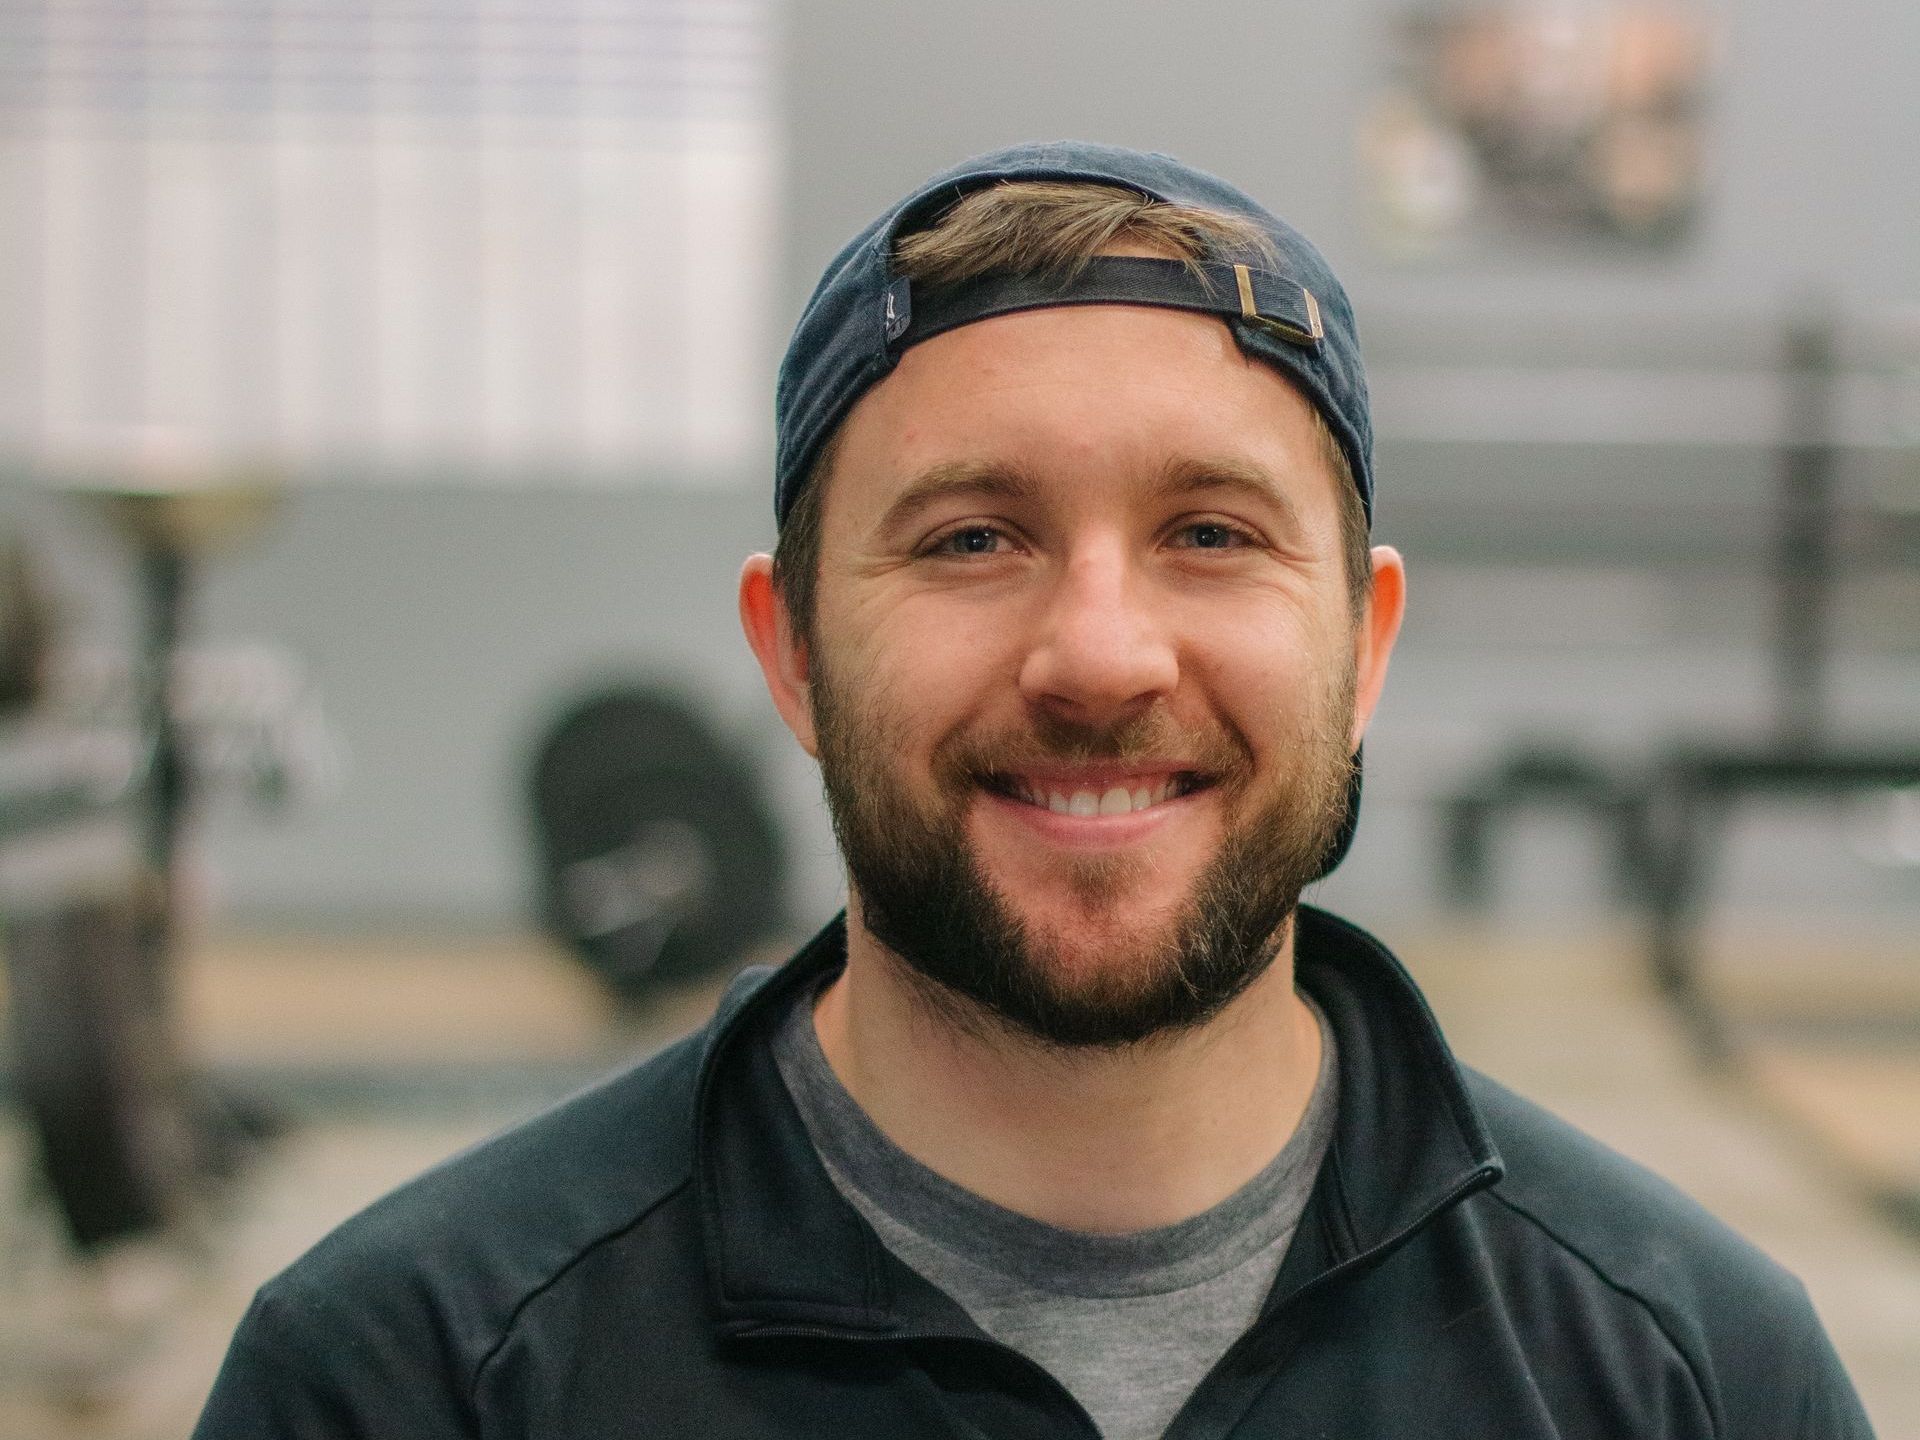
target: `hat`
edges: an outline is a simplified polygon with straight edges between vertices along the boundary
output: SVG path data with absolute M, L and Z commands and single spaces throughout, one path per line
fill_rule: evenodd
M 1370 525 L 1373 513 L 1372 432 L 1366 384 L 1351 307 L 1341 284 L 1312 243 L 1231 184 L 1165 156 L 1079 141 L 1018 145 L 970 159 L 934 177 L 865 228 L 827 266 L 800 318 L 782 361 L 776 391 L 775 518 L 783 523 L 825 444 L 860 397 L 888 375 L 905 349 L 946 329 L 1012 311 L 1072 304 L 1144 304 L 1218 314 L 1245 353 L 1281 371 L 1319 411 L 1345 455 Z M 928 291 L 893 273 L 895 241 L 931 225 L 969 193 L 1006 181 L 1082 182 L 1122 187 L 1156 200 L 1229 212 L 1254 221 L 1272 243 L 1273 254 L 1211 255 L 1200 266 L 1143 257 L 1099 257 L 1071 276 L 992 274 Z M 1321 873 L 1332 870 L 1349 847 L 1358 811 L 1361 775 L 1356 757 L 1345 821 Z

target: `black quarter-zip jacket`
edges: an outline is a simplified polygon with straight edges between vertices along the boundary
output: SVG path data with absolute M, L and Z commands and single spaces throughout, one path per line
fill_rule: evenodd
M 1096 1437 L 1086 1412 L 1041 1368 L 984 1335 L 954 1302 L 892 1256 L 826 1177 L 775 1067 L 769 1041 L 782 1015 L 845 957 L 845 928 L 836 920 L 780 970 L 743 976 L 705 1028 L 629 1071 L 443 1164 L 349 1221 L 260 1291 L 236 1335 L 195 1437 L 257 1437 L 566 1437 L 887 1437 Z M 1303 906 L 1296 939 L 1297 982 L 1319 1002 L 1338 1038 L 1341 1105 L 1332 1144 L 1261 1317 L 1205 1378 L 1166 1433 L 1173 1440 L 1232 1436 L 1303 1440 L 1623 1440 L 1627 1437 L 1870 1440 L 1868 1421 L 1798 1282 L 1668 1185 L 1453 1059 L 1413 980 L 1372 936 Z

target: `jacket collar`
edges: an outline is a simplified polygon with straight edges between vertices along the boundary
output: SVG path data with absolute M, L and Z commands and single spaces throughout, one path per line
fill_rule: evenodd
M 1339 1110 L 1329 1151 L 1269 1301 L 1269 1311 L 1308 1290 L 1376 1262 L 1466 1197 L 1499 1181 L 1505 1171 L 1487 1126 L 1471 1099 L 1462 1074 L 1418 985 L 1385 946 L 1361 928 L 1311 906 L 1299 907 L 1295 945 L 1296 983 L 1319 1003 L 1337 1037 L 1340 1081 Z
M 846 962 L 844 917 L 837 917 L 779 970 L 750 972 L 729 991 L 711 1024 L 695 1101 L 695 1180 L 715 1315 L 728 1332 L 796 1328 L 872 1336 L 965 1324 L 955 1305 L 896 1261 L 826 1175 L 773 1060 L 772 1036 L 791 1005 L 805 1002 L 819 981 Z M 1464 1197 L 1500 1179 L 1501 1162 L 1431 1012 L 1414 982 L 1384 946 L 1364 931 L 1310 906 L 1301 906 L 1296 922 L 1296 976 L 1326 1014 L 1338 1042 L 1341 1095 L 1332 1144 L 1272 1298 L 1275 1305 L 1381 1257 Z

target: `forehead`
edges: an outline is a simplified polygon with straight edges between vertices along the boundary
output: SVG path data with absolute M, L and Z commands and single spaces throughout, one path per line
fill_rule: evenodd
M 1242 353 L 1224 324 L 1210 317 L 1157 307 L 1091 305 L 1025 311 L 968 324 L 907 350 L 894 371 L 853 406 L 839 435 L 824 523 L 843 532 L 877 521 L 897 495 L 935 470 L 1003 468 L 1029 478 L 1036 495 L 1097 509 L 1149 490 L 1171 470 L 1209 464 L 1267 476 L 1302 519 L 1335 517 L 1337 482 L 1325 454 L 1323 432 L 1309 401 L 1277 370 Z

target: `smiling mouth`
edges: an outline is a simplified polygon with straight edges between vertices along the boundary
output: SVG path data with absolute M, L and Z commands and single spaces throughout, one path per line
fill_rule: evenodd
M 1141 775 L 1092 778 L 1082 781 L 993 773 L 981 777 L 982 787 L 1007 799 L 1063 815 L 1085 818 L 1131 814 L 1210 788 L 1217 780 L 1199 771 L 1175 771 Z

